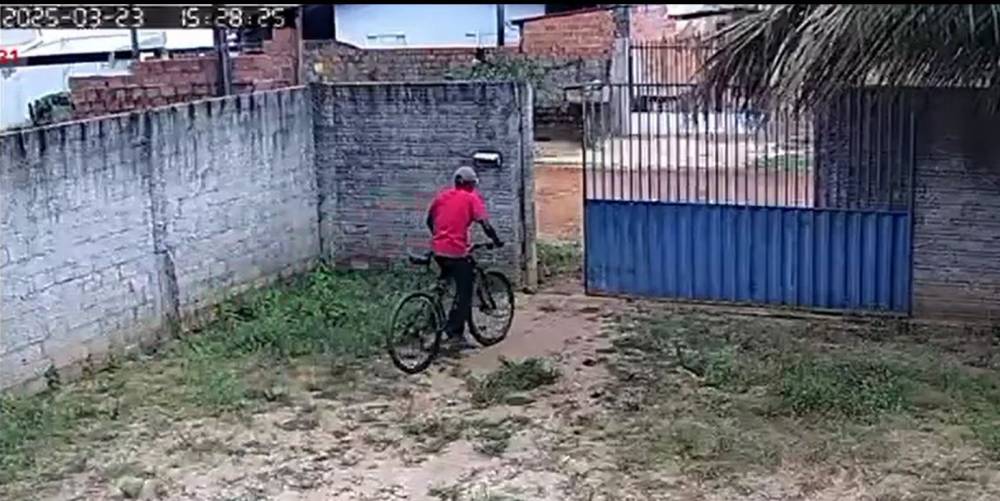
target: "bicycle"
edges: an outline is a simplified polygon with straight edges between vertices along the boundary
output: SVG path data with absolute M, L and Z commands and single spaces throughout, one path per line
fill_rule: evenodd
M 394 364 L 401 370 L 412 375 L 425 370 L 439 353 L 447 317 L 444 300 L 453 281 L 442 272 L 437 275 L 436 283 L 428 289 L 409 293 L 399 301 L 394 311 L 386 340 L 388 350 Z M 474 257 L 475 252 L 482 249 L 492 250 L 496 247 L 492 243 L 474 244 L 468 257 L 472 262 L 474 273 L 473 314 L 468 323 L 470 332 L 477 342 L 484 347 L 493 345 L 503 340 L 509 332 L 513 320 L 515 301 L 512 283 L 501 271 L 483 269 Z M 413 340 L 419 348 L 416 362 L 410 365 L 400 353 L 399 343 Z M 409 253 L 410 264 L 429 268 L 434 261 L 432 251 L 420 255 Z M 499 328 L 493 330 L 481 320 L 475 319 L 477 311 L 502 321 Z M 404 311 L 409 307 L 416 307 L 416 314 L 408 315 Z M 507 303 L 507 310 L 498 303 L 498 299 Z

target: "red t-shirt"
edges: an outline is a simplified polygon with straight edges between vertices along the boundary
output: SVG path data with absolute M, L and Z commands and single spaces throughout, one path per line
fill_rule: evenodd
M 435 254 L 447 257 L 463 257 L 467 255 L 470 245 L 469 230 L 473 222 L 484 220 L 488 218 L 484 201 L 476 191 L 453 188 L 449 188 L 440 192 L 433 200 L 429 210 L 433 221 L 434 233 L 432 239 L 432 249 Z

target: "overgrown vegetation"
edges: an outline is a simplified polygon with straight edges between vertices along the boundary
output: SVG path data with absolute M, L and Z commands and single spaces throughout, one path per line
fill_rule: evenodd
M 560 242 L 548 241 L 537 241 L 537 251 L 539 267 L 539 278 L 542 283 L 552 282 L 561 277 L 578 276 L 582 271 L 583 250 L 580 242 L 564 241 Z
M 71 443 L 77 435 L 112 436 L 136 415 L 162 414 L 166 420 L 179 416 L 227 413 L 288 398 L 289 387 L 275 367 L 287 366 L 299 359 L 315 359 L 326 367 L 340 367 L 352 360 L 367 357 L 379 351 L 386 318 L 399 294 L 417 286 L 417 282 L 426 279 L 408 272 L 342 272 L 321 268 L 293 282 L 253 292 L 219 306 L 218 320 L 201 332 L 168 342 L 155 356 L 135 355 L 126 360 L 113 360 L 108 367 L 79 382 L 29 397 L 0 397 L 0 485 L 41 461 L 38 449 L 58 449 Z
M 474 450 L 488 456 L 500 456 L 506 451 L 511 437 L 521 428 L 529 424 L 531 420 L 523 416 L 513 416 L 495 421 L 484 419 L 452 419 L 435 416 L 410 421 L 403 425 L 403 433 L 413 439 L 424 453 L 437 453 L 451 443 L 463 438 L 467 438 L 474 441 Z
M 447 79 L 478 81 L 521 81 L 530 83 L 536 96 L 543 100 L 550 100 L 556 98 L 561 89 L 549 84 L 547 77 L 551 72 L 560 68 L 545 65 L 533 59 L 503 54 L 499 54 L 480 61 L 470 67 L 454 70 L 447 75 Z
M 465 430 L 466 425 L 464 421 L 434 416 L 428 418 L 404 424 L 403 429 L 405 434 L 412 437 L 421 445 L 425 453 L 436 453 L 452 442 L 461 438 Z
M 42 126 L 71 119 L 73 110 L 71 98 L 71 93 L 66 91 L 47 94 L 40 97 L 28 104 L 29 115 L 32 126 Z
M 706 63 L 702 82 L 706 90 L 719 92 L 734 86 L 742 87 L 750 99 L 780 101 L 793 100 L 802 105 L 819 105 L 846 88 L 856 86 L 923 87 L 982 87 L 982 95 L 997 105 L 1000 87 L 987 84 L 1000 72 L 1000 60 L 996 56 L 1000 43 L 1000 5 L 989 4 L 770 4 L 757 13 L 736 20 L 714 37 L 715 50 Z
M 968 338 L 957 347 L 916 326 L 909 334 L 889 323 L 845 323 L 750 317 L 712 317 L 694 312 L 673 312 L 621 317 L 621 334 L 615 341 L 616 359 L 611 368 L 622 382 L 610 402 L 621 411 L 622 420 L 613 432 L 623 446 L 625 464 L 641 469 L 656 465 L 677 467 L 704 480 L 722 478 L 732 473 L 773 469 L 782 464 L 824 464 L 843 459 L 875 464 L 887 461 L 902 447 L 941 447 L 940 436 L 957 431 L 959 440 L 951 445 L 991 462 L 1000 458 L 1000 343 Z M 975 359 L 977 368 L 966 361 Z
M 559 378 L 561 373 L 547 361 L 539 358 L 528 358 L 520 361 L 513 361 L 501 359 L 501 367 L 494 371 L 480 378 L 472 378 L 468 382 L 472 402 L 477 405 L 483 407 L 503 402 L 511 395 L 518 392 L 526 392 L 542 386 L 554 384 Z

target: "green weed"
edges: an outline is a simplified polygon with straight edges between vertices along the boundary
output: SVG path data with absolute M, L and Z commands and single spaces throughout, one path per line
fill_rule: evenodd
M 615 408 L 624 410 L 617 418 L 625 462 L 640 469 L 655 463 L 666 469 L 673 465 L 704 478 L 724 473 L 780 464 L 786 457 L 793 462 L 826 463 L 848 456 L 862 463 L 876 464 L 890 456 L 896 446 L 893 436 L 921 436 L 931 429 L 951 433 L 957 425 L 961 434 L 995 460 L 1000 458 L 1000 374 L 996 370 L 965 365 L 962 360 L 982 360 L 990 353 L 960 353 L 940 349 L 923 338 L 898 333 L 879 323 L 815 321 L 663 310 L 654 313 L 625 315 L 619 321 L 619 336 L 612 341 L 617 354 L 610 364 L 622 387 L 616 390 Z
M 824 414 L 863 420 L 871 420 L 888 413 L 900 412 L 910 405 L 914 384 L 900 368 L 881 361 L 852 358 L 842 359 L 827 359 L 810 356 L 792 362 L 782 369 L 776 385 L 784 406 L 797 415 Z
M 385 321 L 399 295 L 431 279 L 408 271 L 371 272 L 337 271 L 322 267 L 291 282 L 255 291 L 223 303 L 218 309 L 218 319 L 204 330 L 167 343 L 154 359 L 122 362 L 76 384 L 62 384 L 42 394 L 26 397 L 0 397 L 0 484 L 11 481 L 18 473 L 35 466 L 40 448 L 58 448 L 72 441 L 73 431 L 90 421 L 113 421 L 144 408 L 157 408 L 167 415 L 239 412 L 260 400 L 275 401 L 281 397 L 273 387 L 259 387 L 252 376 L 256 372 L 267 372 L 306 355 L 328 361 L 364 358 L 379 352 Z
M 470 379 L 468 383 L 473 403 L 483 407 L 498 403 L 512 393 L 529 391 L 545 385 L 554 384 L 560 376 L 559 371 L 542 359 L 534 358 L 529 358 L 521 361 L 501 360 L 502 366 L 495 371 L 481 378 Z
M 583 251 L 580 242 L 554 242 L 538 241 L 537 248 L 540 278 L 542 282 L 550 282 L 557 277 L 570 276 L 580 273 L 582 269 Z

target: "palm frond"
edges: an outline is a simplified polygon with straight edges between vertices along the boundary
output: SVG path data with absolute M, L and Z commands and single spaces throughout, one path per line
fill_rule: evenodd
M 901 5 L 877 4 L 782 4 L 769 6 L 761 12 L 745 16 L 716 35 L 711 42 L 716 48 L 706 62 L 703 72 L 703 89 L 714 94 L 734 86 L 748 93 L 750 98 L 767 103 L 779 101 L 808 106 L 822 102 L 849 86 L 868 85 L 903 87 L 974 87 L 987 89 L 988 94 L 1000 97 L 1000 4 L 907 4 Z

